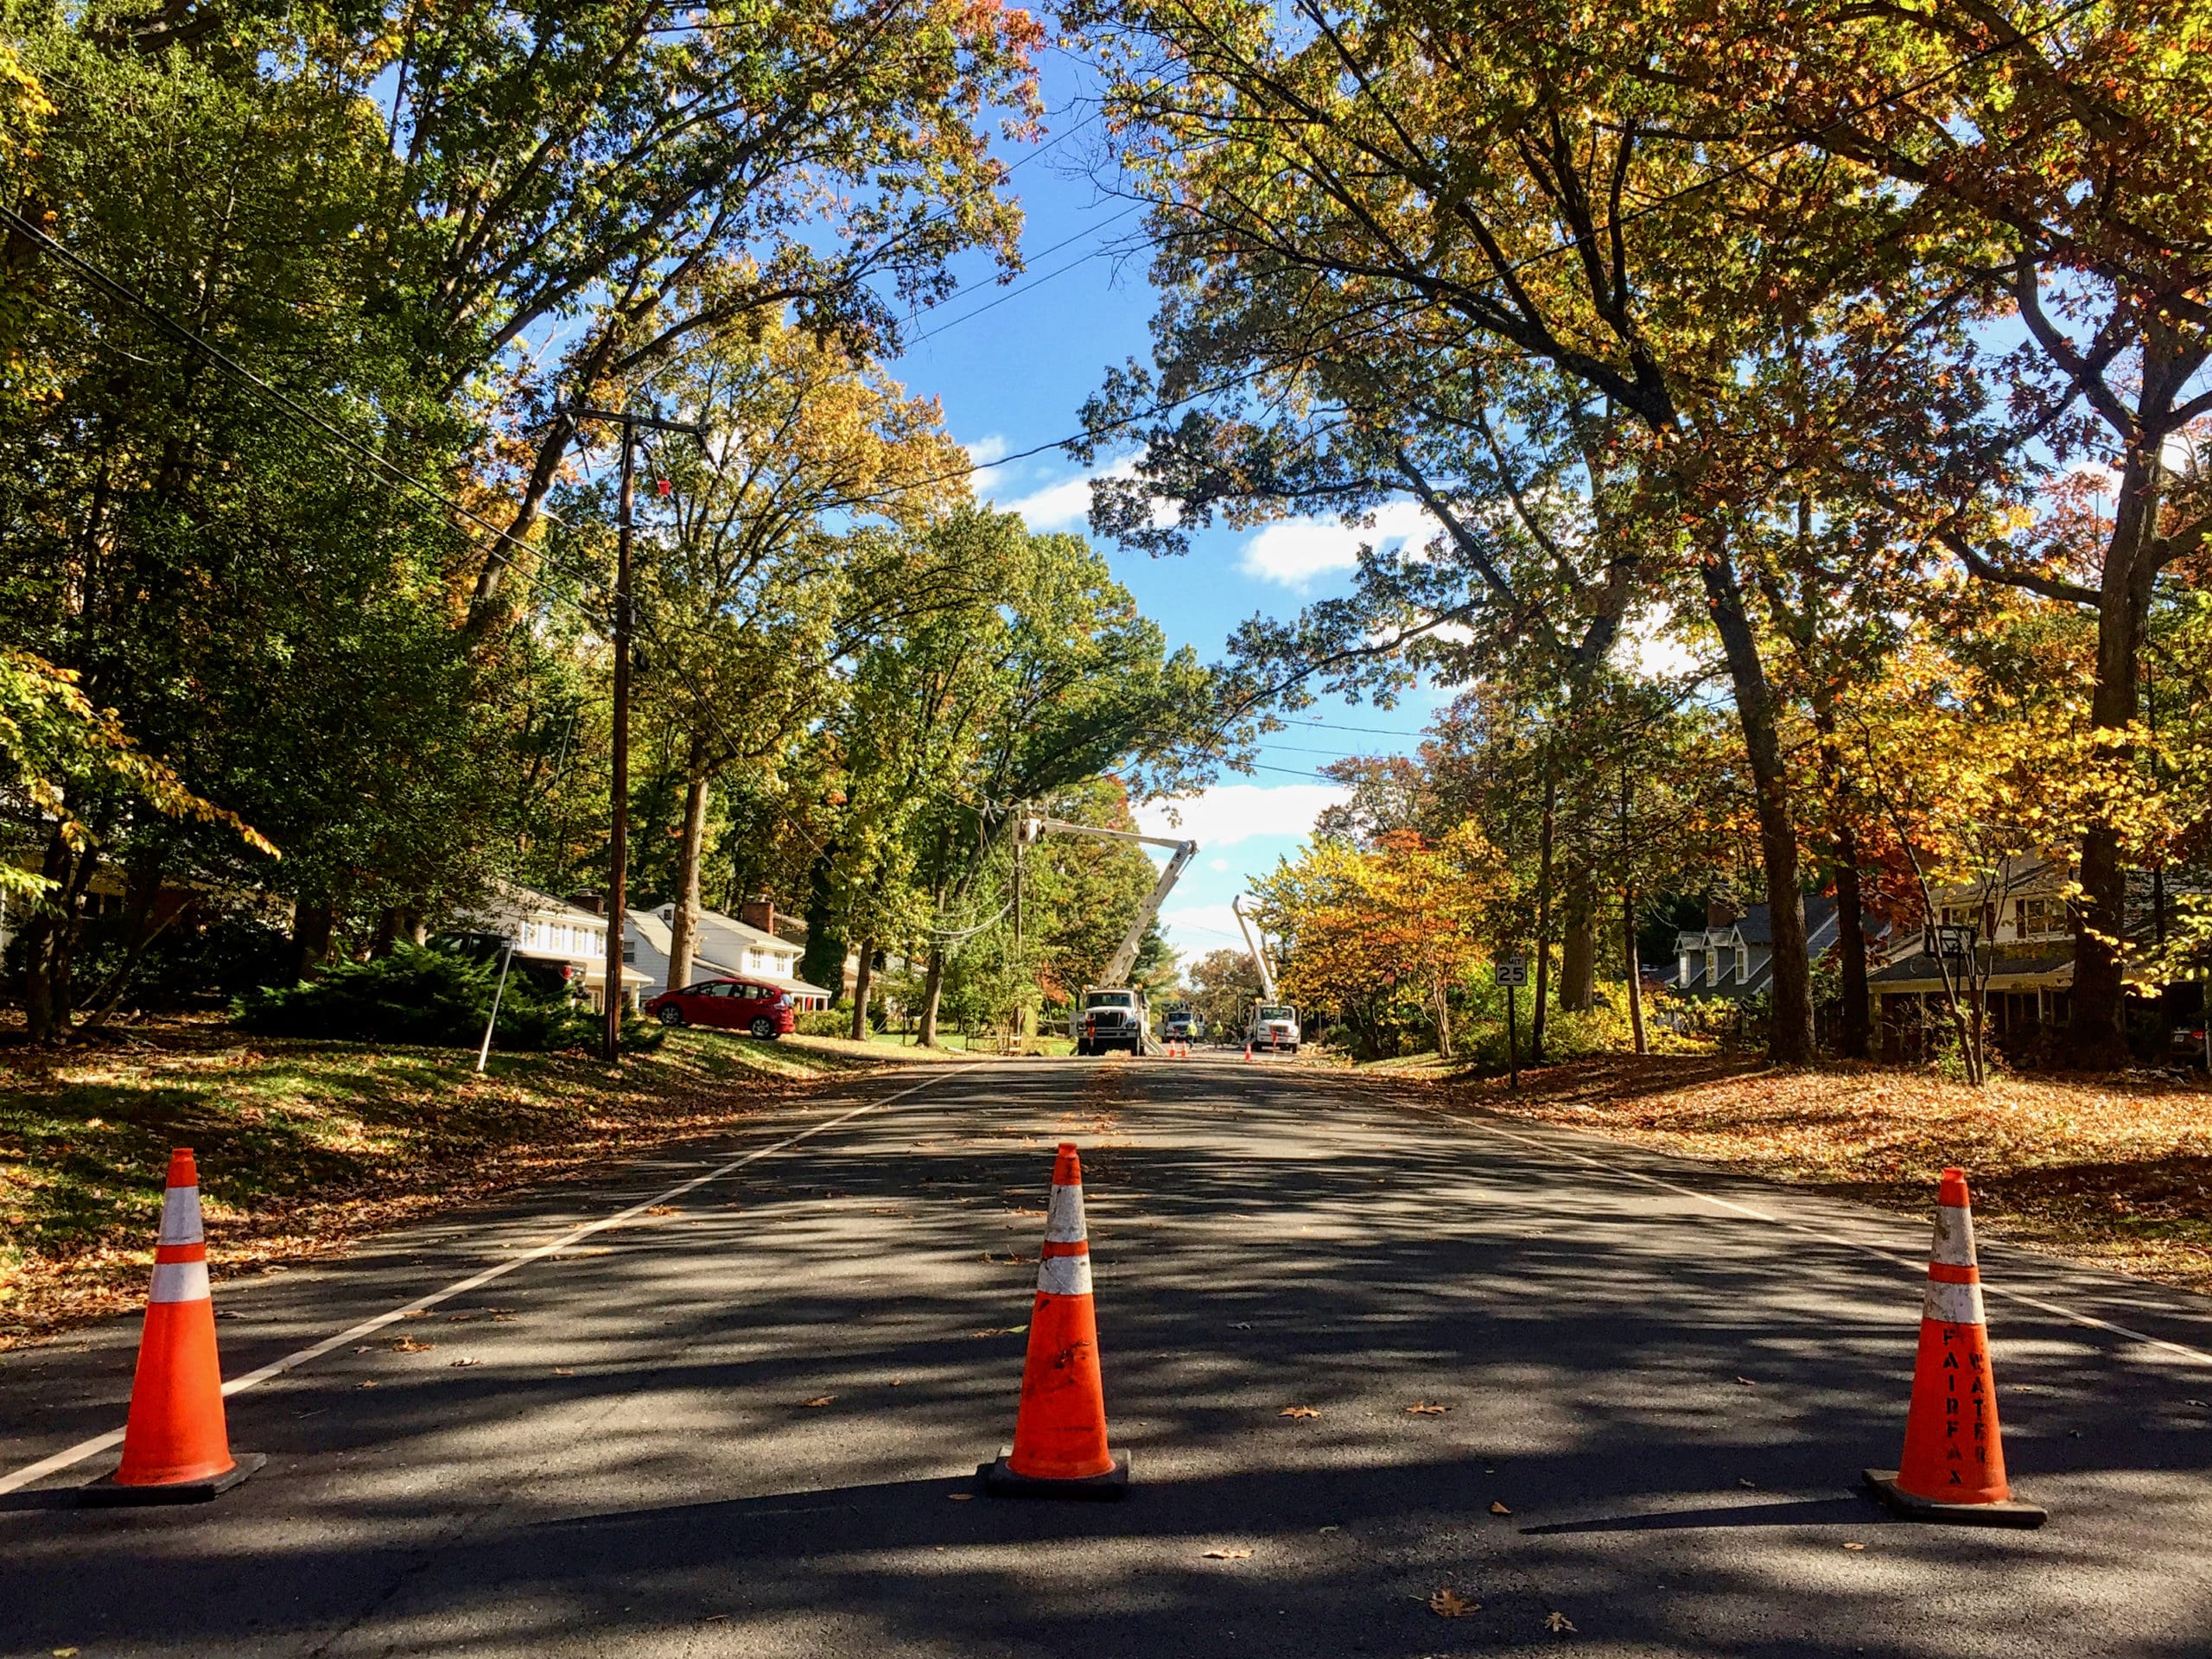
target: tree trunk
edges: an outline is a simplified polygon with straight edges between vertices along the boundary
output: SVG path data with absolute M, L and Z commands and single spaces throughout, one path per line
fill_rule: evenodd
M 923 1006 L 921 1010 L 918 1041 L 924 1046 L 936 1046 L 938 1019 L 944 980 L 944 956 L 943 944 L 932 944 L 926 968 Z
M 1557 790 L 1548 747 L 1540 838 L 1535 980 L 1529 1058 L 1530 1065 L 1542 1064 L 1549 969 L 1549 938 L 1554 860 L 1554 837 Z
M 2074 974 L 2069 1027 L 2063 1052 L 2067 1065 L 2083 1070 L 2117 1070 L 2129 1064 L 2125 1030 L 2126 877 L 2117 827 L 2107 821 L 2092 823 L 2082 838 L 2078 879 L 2083 894 L 2075 916 Z M 2138 715 L 2139 653 L 2156 568 L 2150 556 L 2157 504 L 2157 481 L 2139 448 L 2132 447 L 2122 476 L 2113 531 L 2107 552 L 2100 585 L 2098 652 L 2091 720 L 2097 728 L 2111 732 L 2127 727 Z
M 868 1014 L 872 976 L 872 960 L 876 948 L 875 940 L 869 938 L 862 943 L 859 952 L 854 1001 L 851 1037 L 855 1042 L 865 1042 L 868 1038 Z
M 58 934 L 69 923 L 68 898 L 76 883 L 76 858 L 58 825 L 50 834 L 41 859 L 41 874 L 51 885 L 48 897 L 29 915 L 22 931 L 25 983 L 26 1034 L 29 1043 L 38 1047 L 66 1042 L 70 1028 L 70 1005 L 66 995 L 57 995 L 53 967 Z
M 1585 1013 L 1595 1006 L 1597 967 L 1603 929 L 1594 870 L 1586 865 L 1576 869 L 1567 883 L 1558 1000 L 1561 1008 Z
M 1863 923 L 1863 900 L 1856 833 L 1847 821 L 1840 820 L 1832 841 L 1840 973 L 1841 1013 L 1839 1047 L 1843 1058 L 1863 1060 L 1871 1057 L 1872 1026 L 1868 954 Z
M 1440 980 L 1434 983 L 1433 1000 L 1437 1024 L 1438 1053 L 1440 1060 L 1449 1062 L 1452 1057 L 1448 997 L 1446 988 L 1443 981 Z
M 688 778 L 679 840 L 678 856 L 664 989 L 678 989 L 690 984 L 701 918 L 700 883 L 708 794 L 708 779 L 698 766 L 696 746 L 693 769 Z
M 1772 1008 L 1768 1057 L 1777 1064 L 1808 1065 L 1815 1056 L 1811 993 L 1796 825 L 1792 816 L 1786 772 L 1768 683 L 1733 569 L 1717 550 L 1705 556 L 1700 572 L 1711 616 L 1724 646 L 1754 788 L 1770 916 Z
M 331 955 L 337 918 L 334 906 L 326 899 L 301 899 L 296 904 L 293 938 L 296 974 L 302 980 L 316 978 Z
M 1622 919 L 1627 996 L 1630 1014 L 1634 1052 L 1641 1057 L 1649 1054 L 1649 1046 L 1641 993 L 1636 898 L 1632 888 L 1624 890 Z
M 389 955 L 400 935 L 401 923 L 400 912 L 396 907 L 385 906 L 379 911 L 369 951 L 371 958 L 380 958 Z

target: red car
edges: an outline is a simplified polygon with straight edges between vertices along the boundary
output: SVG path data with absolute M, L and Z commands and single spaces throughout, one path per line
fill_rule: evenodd
M 671 1028 L 686 1025 L 745 1031 L 758 1039 L 772 1039 L 793 1032 L 796 1022 L 790 995 L 769 987 L 743 981 L 717 979 L 659 994 L 645 1003 L 645 1011 Z

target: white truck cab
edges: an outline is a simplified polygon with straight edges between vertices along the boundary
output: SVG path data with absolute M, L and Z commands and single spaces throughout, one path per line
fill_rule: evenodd
M 1290 1006 L 1263 1001 L 1255 1005 L 1249 1032 L 1251 1045 L 1255 1049 L 1266 1048 L 1297 1052 L 1300 1039 L 1300 1029 L 1296 1009 Z
M 1093 1056 L 1115 1049 L 1125 1049 L 1133 1055 L 1143 1054 L 1149 1037 L 1147 1004 L 1142 992 L 1128 988 L 1086 986 L 1071 1009 L 1070 1035 L 1079 1056 Z

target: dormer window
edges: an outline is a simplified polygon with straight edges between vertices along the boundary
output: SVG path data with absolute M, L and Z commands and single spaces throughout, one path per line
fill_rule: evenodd
M 1749 970 L 1747 945 L 1739 940 L 1735 946 L 1735 972 L 1738 982 L 1747 982 Z
M 1707 983 L 1717 984 L 1719 981 L 1719 953 L 1716 947 L 1708 944 L 1706 951 L 1705 969 Z
M 1680 953 L 1678 982 L 1686 985 L 1691 982 L 1693 976 L 1693 957 L 1688 951 Z

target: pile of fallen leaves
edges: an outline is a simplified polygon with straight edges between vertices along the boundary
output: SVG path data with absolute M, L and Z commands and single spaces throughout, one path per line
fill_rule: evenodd
M 853 1066 L 709 1033 L 688 1033 L 614 1070 L 582 1054 L 497 1055 L 484 1076 L 458 1051 L 240 1039 L 219 1022 L 179 1022 L 127 1047 L 47 1053 L 17 1048 L 0 1054 L 0 1350 L 142 1303 L 170 1147 L 194 1148 L 215 1276 L 234 1276 L 337 1251 L 353 1238 L 504 1190 L 730 1125 Z
M 1942 1168 L 1955 1164 L 1969 1172 L 1978 1227 L 2056 1254 L 2200 1290 L 2212 1291 L 2212 1087 L 2164 1074 L 2001 1076 L 1980 1090 L 1918 1070 L 1868 1065 L 1777 1069 L 1757 1062 L 1685 1057 L 1611 1057 L 1524 1074 L 1517 1093 L 1502 1079 L 1453 1082 L 1447 1091 L 1456 1104 L 1591 1131 L 1915 1215 L 1928 1211 Z

